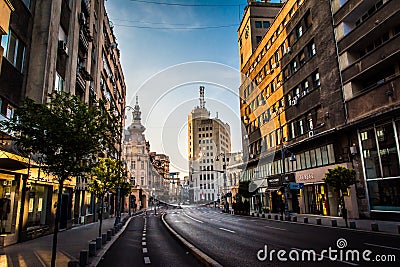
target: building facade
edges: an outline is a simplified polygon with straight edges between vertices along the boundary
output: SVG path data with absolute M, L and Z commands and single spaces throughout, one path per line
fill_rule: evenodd
M 398 119 L 400 114 L 399 90 L 400 86 L 400 23 L 399 19 L 400 9 L 399 1 L 382 0 L 364 1 L 344 1 L 332 0 L 331 2 L 336 38 L 346 115 L 346 125 L 343 129 L 344 134 L 348 136 L 352 163 L 357 172 L 360 181 L 357 192 L 360 214 L 366 217 L 396 219 L 400 219 L 400 168 L 399 137 L 400 123 Z
M 24 97 L 28 97 L 41 104 L 48 101 L 48 94 L 54 91 L 63 91 L 71 93 L 90 105 L 94 105 L 102 98 L 105 102 L 105 109 L 111 108 L 115 110 L 110 116 L 117 116 L 123 124 L 124 116 L 126 90 L 121 65 L 119 59 L 120 55 L 112 27 L 107 15 L 103 1 L 94 1 L 82 0 L 78 1 L 6 0 L 15 9 L 11 14 L 8 30 L 1 36 L 1 46 L 4 50 L 2 59 L 0 79 L 0 120 L 6 120 L 13 117 L 15 108 L 20 105 Z M 12 141 L 12 136 L 5 132 L 1 132 L 2 142 L 0 150 L 1 179 L 1 196 L 10 207 L 7 221 L 4 225 L 6 235 L 1 238 L 2 244 L 7 245 L 21 240 L 33 238 L 52 231 L 55 211 L 54 204 L 57 200 L 56 184 L 51 176 L 46 176 L 35 159 L 21 153 Z M 62 199 L 60 228 L 69 228 L 75 223 L 84 223 L 96 221 L 96 198 L 86 191 L 87 177 L 77 177 L 65 186 Z M 118 159 L 121 154 L 121 142 L 109 143 L 109 149 L 102 155 Z M 0 1 L 1 23 L 3 22 L 4 1 Z M 26 179 L 26 186 L 21 182 Z
M 330 3 L 326 1 L 288 0 L 282 6 L 263 37 L 252 51 L 248 51 L 249 46 L 244 44 L 246 38 L 241 40 L 248 30 L 256 32 L 264 18 L 249 19 L 252 10 L 260 7 L 269 8 L 272 3 L 249 3 L 238 31 L 240 55 L 251 55 L 241 63 L 242 83 L 239 90 L 241 99 L 240 106 L 243 128 L 243 149 L 244 159 L 248 161 L 244 169 L 243 180 L 248 180 L 257 185 L 252 200 L 253 206 L 257 203 L 272 212 L 282 211 L 286 205 L 291 212 L 309 213 L 335 216 L 340 215 L 339 194 L 323 182 L 324 175 L 328 170 L 338 165 L 351 167 L 349 145 L 346 135 L 338 137 L 338 128 L 345 124 L 345 115 L 340 83 L 339 67 L 336 50 Z M 349 217 L 358 217 L 358 209 L 354 185 L 345 199 Z M 290 189 L 289 184 L 304 184 L 304 189 Z M 246 42 L 253 42 L 248 37 Z
M 204 87 L 200 86 L 200 105 L 191 111 L 188 117 L 188 142 L 190 181 L 190 191 L 189 189 L 190 200 L 192 203 L 207 202 L 212 202 L 218 200 L 224 190 L 224 180 L 226 179 L 224 167 L 226 165 L 224 159 L 231 149 L 231 143 L 230 126 L 217 118 L 210 118 L 210 112 L 205 108 L 204 93 Z

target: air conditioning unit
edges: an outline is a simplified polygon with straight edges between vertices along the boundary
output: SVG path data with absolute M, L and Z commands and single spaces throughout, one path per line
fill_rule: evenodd
M 67 43 L 65 41 L 61 40 L 59 40 L 58 43 L 58 47 L 61 52 L 67 55 L 68 55 L 68 50 Z
M 292 105 L 298 105 L 298 99 L 296 98 L 295 97 L 292 101 Z
M 313 137 L 314 135 L 314 131 L 310 130 L 312 131 L 309 131 L 308 135 L 309 137 Z

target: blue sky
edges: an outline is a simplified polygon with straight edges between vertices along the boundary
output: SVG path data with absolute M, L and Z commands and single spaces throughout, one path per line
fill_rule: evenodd
M 179 0 L 110 0 L 105 3 L 108 14 L 113 24 L 118 46 L 121 51 L 121 58 L 127 89 L 127 105 L 135 106 L 135 95 L 139 95 L 139 101 L 142 111 L 142 121 L 147 129 L 145 134 L 151 145 L 151 150 L 169 155 L 171 159 L 172 169 L 185 173 L 187 168 L 186 156 L 187 152 L 187 116 L 198 103 L 199 85 L 205 85 L 206 106 L 214 118 L 217 111 L 220 118 L 231 125 L 233 151 L 241 151 L 240 134 L 239 101 L 237 94 L 240 83 L 237 37 L 237 31 L 247 0 L 215 0 L 211 1 Z M 126 120 L 130 123 L 130 115 Z

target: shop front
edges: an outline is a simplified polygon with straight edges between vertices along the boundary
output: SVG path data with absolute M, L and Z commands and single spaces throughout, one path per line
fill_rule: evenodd
M 300 209 L 300 213 L 307 214 L 313 214 L 329 216 L 341 216 L 340 209 L 339 192 L 335 191 L 326 184 L 325 184 L 323 180 L 329 169 L 333 169 L 337 166 L 347 167 L 346 163 L 337 165 L 332 165 L 300 171 L 296 172 L 296 183 L 304 184 L 304 188 L 300 190 L 300 199 L 299 203 Z M 346 199 L 346 206 L 351 213 L 353 218 L 356 217 L 356 210 L 351 199 Z M 349 197 L 354 199 L 353 195 Z
M 270 212 L 275 213 L 279 213 L 284 212 L 285 200 L 285 186 L 287 191 L 287 196 L 288 210 L 291 212 L 297 212 L 298 208 L 298 199 L 297 201 L 298 190 L 290 190 L 289 184 L 295 182 L 295 177 L 294 173 L 287 173 L 285 177 L 285 182 L 283 179 L 282 175 L 277 175 L 271 176 L 267 178 L 267 189 L 265 193 L 266 199 L 266 206 Z

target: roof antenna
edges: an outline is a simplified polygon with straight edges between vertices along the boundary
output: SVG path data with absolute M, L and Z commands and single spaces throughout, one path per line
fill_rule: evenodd
M 199 97 L 200 101 L 200 108 L 205 108 L 204 92 L 205 87 L 204 86 L 200 86 L 200 99 Z

